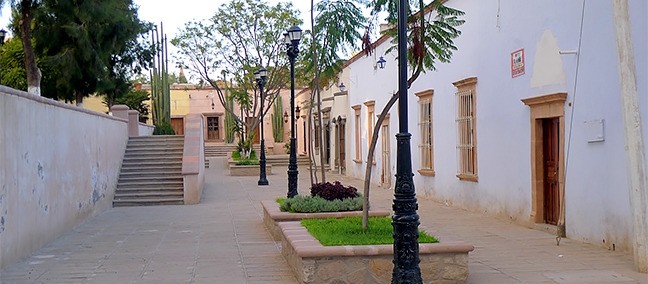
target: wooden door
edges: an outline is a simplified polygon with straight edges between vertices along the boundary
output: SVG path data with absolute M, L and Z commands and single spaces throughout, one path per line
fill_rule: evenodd
M 174 117 L 176 118 L 171 118 L 171 126 L 174 131 L 176 135 L 184 135 L 184 118 L 182 117 Z
M 391 169 L 390 156 L 389 129 L 389 125 L 382 125 L 381 134 L 382 161 L 381 182 L 381 186 L 387 188 L 391 187 Z
M 345 147 L 345 125 L 344 123 L 340 123 L 338 130 L 339 131 L 338 138 L 338 143 L 340 168 L 340 172 L 341 174 L 345 174 L 345 162 L 346 158 Z
M 544 188 L 543 195 L 544 206 L 543 204 L 544 214 L 544 221 L 548 224 L 557 225 L 559 219 L 560 205 L 559 182 L 559 167 L 560 163 L 559 150 L 560 141 L 559 132 L 559 118 L 542 119 L 543 135 L 543 182 Z
M 324 131 L 324 140 L 323 142 L 325 146 L 324 151 L 324 161 L 325 165 L 330 165 L 330 160 L 331 152 L 330 154 L 331 149 L 330 132 L 330 125 L 328 122 L 325 126 Z
M 260 129 L 261 128 L 260 121 L 258 126 L 254 128 L 254 133 L 253 144 L 260 144 L 260 136 L 261 138 Z M 252 127 L 253 124 L 255 119 L 254 117 L 247 117 L 246 120 L 246 130 L 249 131 L 249 128 L 247 127 Z M 250 132 L 249 134 L 248 132 L 248 138 L 249 136 Z
M 215 116 L 217 117 L 207 117 L 207 140 L 220 140 L 220 121 L 219 117 Z

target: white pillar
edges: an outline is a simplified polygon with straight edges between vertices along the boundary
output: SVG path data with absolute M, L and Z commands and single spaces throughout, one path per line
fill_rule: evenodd
M 636 268 L 641 272 L 648 272 L 648 220 L 646 216 L 648 208 L 648 183 L 647 179 L 644 146 L 642 135 L 642 127 L 637 90 L 635 62 L 632 43 L 631 31 L 627 0 L 613 0 L 613 5 L 620 77 L 620 93 L 624 122 L 628 175 L 630 190 L 630 201 L 633 217 L 634 228 L 633 233 L 633 251 Z

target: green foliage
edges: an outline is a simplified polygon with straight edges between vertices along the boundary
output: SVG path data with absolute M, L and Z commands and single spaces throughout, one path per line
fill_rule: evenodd
M 225 127 L 225 137 L 226 143 L 234 143 L 235 133 L 240 131 L 240 130 L 237 123 L 235 118 L 230 112 L 226 112 L 224 121 Z M 232 96 L 227 96 L 226 99 L 226 103 L 228 108 L 230 109 L 234 109 L 234 101 Z
M 341 200 L 338 199 L 330 201 L 318 196 L 306 196 L 299 195 L 285 200 L 282 205 L 280 202 L 280 210 L 285 212 L 298 213 L 334 212 L 347 211 L 356 211 L 361 210 L 363 201 L 361 196 L 354 198 L 348 198 Z
M 0 84 L 5 85 L 20 90 L 27 90 L 27 76 L 25 68 L 24 57 L 25 57 L 22 43 L 19 38 L 12 38 L 0 47 Z M 66 91 L 62 89 L 57 89 L 56 82 L 56 77 L 60 71 L 43 62 L 44 55 L 40 54 L 36 54 L 36 58 L 37 64 L 42 71 L 41 88 L 41 92 L 42 96 L 53 99 L 71 101 L 73 98 L 70 91 Z
M 145 102 L 150 99 L 148 92 L 140 89 L 141 90 L 132 90 L 122 96 L 115 99 L 114 104 L 120 104 L 127 105 L 130 109 L 139 111 L 139 122 L 146 122 L 149 111 L 149 107 Z M 104 99 L 104 105 L 109 105 L 105 97 Z
M 285 53 L 284 43 L 280 40 L 284 31 L 291 26 L 301 24 L 301 20 L 296 16 L 300 13 L 295 10 L 290 2 L 281 2 L 271 6 L 266 1 L 246 0 L 232 0 L 221 6 L 211 18 L 203 21 L 193 21 L 185 24 L 184 28 L 180 30 L 172 42 L 179 50 L 179 60 L 184 67 L 200 75 L 202 80 L 215 88 L 220 101 L 226 102 L 225 94 L 217 82 L 215 73 L 224 70 L 228 70 L 236 88 L 228 88 L 229 93 L 242 109 L 242 114 L 225 104 L 226 111 L 240 124 L 244 124 L 244 117 L 258 117 L 261 112 L 259 105 L 259 93 L 253 74 L 262 65 L 269 71 L 266 87 L 268 101 L 272 102 L 282 88 L 288 85 L 288 59 Z M 247 130 L 252 129 L 259 120 L 255 120 L 255 125 L 248 125 Z
M 427 1 L 408 1 L 414 3 L 408 3 L 410 13 L 408 19 L 408 61 L 413 67 L 414 71 L 420 70 L 422 72 L 429 70 L 435 70 L 435 61 L 442 62 L 449 62 L 454 50 L 457 50 L 453 40 L 458 37 L 461 33 L 457 28 L 462 25 L 465 21 L 459 18 L 466 13 L 459 10 L 444 6 L 440 0 L 435 0 L 430 3 Z M 397 19 L 396 16 L 396 0 L 377 0 L 372 3 L 373 8 L 372 13 L 376 14 L 382 11 L 387 11 L 388 15 L 387 19 L 388 23 L 392 24 L 392 28 L 384 32 L 393 38 L 393 46 L 388 49 L 387 53 L 395 50 L 398 38 L 396 26 Z M 413 15 L 419 11 L 424 11 L 427 6 L 432 11 L 433 17 L 423 17 L 419 14 Z
M 273 113 L 271 113 L 272 128 L 274 141 L 277 142 L 284 142 L 284 130 L 283 111 L 282 100 L 281 96 L 278 96 L 275 101 L 273 108 Z
M 286 143 L 285 142 L 284 147 L 286 154 L 289 154 L 290 153 L 290 149 L 291 145 L 290 143 Z
M 248 159 L 242 159 L 236 162 L 236 165 L 259 165 L 260 161 L 257 159 L 250 158 Z
M 236 161 L 250 159 L 250 160 L 254 160 L 257 159 L 256 154 L 257 153 L 253 150 L 249 153 L 249 157 L 245 158 L 243 154 L 239 151 L 238 150 L 234 150 L 233 152 L 232 150 L 231 158 Z
M 355 52 L 356 44 L 361 37 L 359 32 L 366 24 L 367 20 L 361 9 L 368 4 L 368 0 L 348 0 L 344 1 L 334 0 L 320 0 L 315 5 L 314 9 L 315 13 L 314 26 L 315 36 L 312 31 L 307 32 L 311 38 L 305 41 L 310 47 L 304 49 L 304 55 L 301 60 L 305 60 L 305 72 L 312 74 L 319 72 L 319 82 L 313 82 L 321 86 L 327 85 L 334 80 L 339 72 L 344 61 L 339 54 L 349 54 Z M 317 55 L 317 60 L 314 60 L 312 46 L 314 43 Z M 309 78 L 316 77 L 311 75 Z M 317 64 L 317 70 L 315 64 Z
M 155 126 L 153 134 L 154 135 L 175 135 L 175 132 L 171 126 L 171 124 L 167 122 L 165 122 Z
M 361 217 L 336 218 L 318 219 L 302 219 L 301 223 L 308 231 L 314 237 L 324 246 L 355 245 L 370 245 L 393 244 L 393 229 L 391 217 L 377 217 L 369 218 L 369 229 L 363 230 L 361 226 Z M 439 243 L 438 239 L 419 229 L 419 234 L 418 243 Z
M 129 0 L 82 1 L 72 0 L 43 0 L 42 12 L 35 15 L 35 23 L 48 23 L 34 25 L 35 50 L 46 54 L 48 63 L 60 70 L 66 70 L 57 76 L 57 86 L 73 90 L 78 103 L 85 97 L 95 92 L 99 92 L 115 98 L 125 94 L 130 88 L 129 78 L 147 66 L 148 61 L 151 57 L 152 51 L 137 40 L 148 31 L 149 26 L 138 19 L 136 6 Z

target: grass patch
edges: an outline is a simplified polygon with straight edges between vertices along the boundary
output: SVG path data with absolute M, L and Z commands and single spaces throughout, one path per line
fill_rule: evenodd
M 363 231 L 362 226 L 362 217 L 349 217 L 337 219 L 333 218 L 321 219 L 303 219 L 301 223 L 322 245 L 326 246 L 349 245 L 366 245 L 393 244 L 393 227 L 391 223 L 391 217 L 375 217 L 369 218 L 369 227 L 367 231 Z M 437 238 L 419 230 L 419 243 L 438 243 Z

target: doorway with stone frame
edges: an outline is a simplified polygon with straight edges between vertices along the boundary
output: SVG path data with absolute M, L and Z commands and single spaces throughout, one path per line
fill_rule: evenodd
M 564 104 L 567 97 L 567 93 L 555 93 L 531 98 L 522 99 L 523 103 L 530 107 L 531 177 L 531 222 L 538 224 L 544 224 L 557 227 L 559 235 L 565 235 L 564 195 L 564 133 L 565 117 Z

